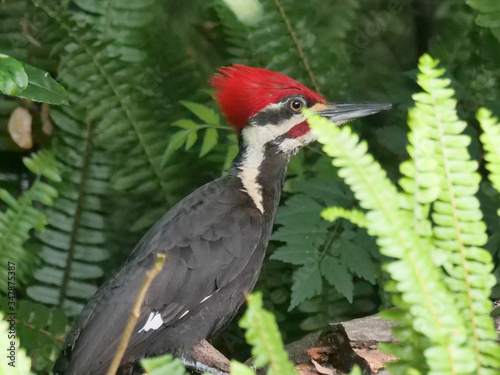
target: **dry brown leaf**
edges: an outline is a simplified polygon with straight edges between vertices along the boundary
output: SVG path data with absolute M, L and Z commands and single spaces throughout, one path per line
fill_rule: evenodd
M 397 358 L 381 351 L 377 349 L 361 348 L 355 348 L 354 350 L 359 356 L 364 358 L 368 363 L 373 373 L 377 372 L 382 368 L 386 367 L 386 363 L 391 362 L 396 362 Z
M 24 149 L 29 149 L 33 147 L 32 132 L 32 117 L 29 111 L 22 107 L 17 107 L 12 113 L 9 119 L 8 126 L 8 131 L 11 137 L 16 144 L 20 147 Z
M 311 361 L 319 374 L 328 375 L 336 375 L 337 373 L 334 369 L 328 368 L 324 366 L 323 366 L 313 359 L 311 359 Z

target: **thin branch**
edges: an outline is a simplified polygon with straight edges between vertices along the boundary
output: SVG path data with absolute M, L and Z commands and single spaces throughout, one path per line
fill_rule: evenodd
M 284 9 L 281 5 L 279 0 L 274 0 L 275 3 L 282 17 L 286 24 L 288 30 L 293 41 L 296 46 L 299 55 L 309 77 L 313 86 L 314 90 L 318 93 L 320 93 L 319 87 L 315 78 L 311 70 L 308 62 L 305 56 L 302 48 L 299 41 L 298 37 L 293 29 L 290 21 L 287 17 Z
M 166 259 L 165 254 L 157 254 L 157 258 L 153 267 L 147 273 L 143 281 L 132 310 L 130 318 L 124 331 L 117 350 L 110 366 L 105 375 L 115 375 L 120 365 L 128 345 L 130 338 L 139 318 L 142 305 L 146 294 L 151 284 L 154 279 L 162 269 Z

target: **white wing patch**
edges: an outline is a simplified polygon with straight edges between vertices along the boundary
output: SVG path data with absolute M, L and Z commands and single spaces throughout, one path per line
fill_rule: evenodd
M 212 295 L 211 293 L 210 295 L 209 295 L 202 299 L 200 303 L 202 303 L 209 299 Z
M 182 318 L 189 313 L 189 310 L 187 310 L 178 318 L 181 319 Z
M 138 332 L 139 333 L 144 332 L 142 331 L 146 332 L 152 329 L 155 330 L 159 328 L 163 323 L 163 321 L 160 312 L 151 312 L 146 323 L 145 324 Z

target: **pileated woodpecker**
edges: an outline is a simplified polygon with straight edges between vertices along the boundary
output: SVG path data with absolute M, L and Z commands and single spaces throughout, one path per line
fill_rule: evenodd
M 322 96 L 287 76 L 263 69 L 235 65 L 221 69 L 210 81 L 216 90 L 216 99 L 228 122 L 239 131 L 240 151 L 227 175 L 201 187 L 182 200 L 162 217 L 143 237 L 119 272 L 101 287 L 88 303 L 69 335 L 54 369 L 54 373 L 70 375 L 105 374 L 115 353 L 145 274 L 152 268 L 158 253 L 166 254 L 166 263 L 160 274 L 156 277 L 146 295 L 139 319 L 122 361 L 123 365 L 133 363 L 141 358 L 171 353 L 184 359 L 185 363 L 198 367 L 191 358 L 191 351 L 200 341 L 211 338 L 228 325 L 244 301 L 244 291 L 251 291 L 256 283 L 266 251 L 276 213 L 289 160 L 301 147 L 316 140 L 300 110 L 307 108 L 340 124 L 390 108 L 388 104 L 329 104 Z

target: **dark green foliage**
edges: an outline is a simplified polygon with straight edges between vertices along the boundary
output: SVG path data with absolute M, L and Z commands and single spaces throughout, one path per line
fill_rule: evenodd
M 15 282 L 26 284 L 28 277 L 29 265 L 33 266 L 33 255 L 28 252 L 25 246 L 30 237 L 30 231 L 34 229 L 41 233 L 46 229 L 47 219 L 45 212 L 34 206 L 37 202 L 49 206 L 53 206 L 58 194 L 57 190 L 52 186 L 40 180 L 44 177 L 52 182 L 61 182 L 60 166 L 56 161 L 53 154 L 46 149 L 23 160 L 25 165 L 36 177 L 31 187 L 27 190 L 17 200 L 6 189 L 0 189 L 0 198 L 9 208 L 4 212 L 0 212 L 0 260 L 5 266 L 0 269 L 0 291 L 5 294 L 7 290 L 7 264 L 11 262 L 16 269 Z
M 9 335 L 10 327 L 9 323 L 5 320 L 6 318 L 4 313 L 0 311 L 0 332 L 1 336 L 0 341 L 3 347 L 7 349 L 7 353 L 4 352 L 4 356 L 3 360 L 0 364 L 0 374 L 19 375 L 25 375 L 29 374 L 31 363 L 24 350 L 20 348 L 19 341 L 17 338 L 10 338 Z M 13 341 L 15 343 L 12 358 L 10 358 L 10 349 Z
M 279 212 L 275 223 L 282 225 L 273 235 L 272 240 L 288 243 L 271 254 L 271 259 L 279 260 L 301 266 L 294 274 L 290 310 L 307 299 L 322 293 L 323 279 L 333 286 L 352 303 L 353 299 L 354 285 L 353 279 L 354 275 L 375 284 L 376 268 L 374 264 L 375 247 L 364 231 L 347 225 L 342 228 L 337 225 L 333 226 L 321 219 L 319 214 L 323 207 L 320 203 L 304 194 L 296 194 L 289 199 Z M 303 192 L 313 188 L 326 193 L 321 201 L 351 203 L 337 182 L 333 180 L 312 180 L 304 185 Z M 309 191 L 310 195 L 315 195 Z
M 161 165 L 163 166 L 167 163 L 174 153 L 184 146 L 184 150 L 187 151 L 194 147 L 202 133 L 202 141 L 199 150 L 199 158 L 203 157 L 220 145 L 226 146 L 217 148 L 222 150 L 222 156 L 225 160 L 223 167 L 226 170 L 238 152 L 237 141 L 236 137 L 232 133 L 232 127 L 221 125 L 220 117 L 210 108 L 197 103 L 185 101 L 181 101 L 182 105 L 195 115 L 204 124 L 199 124 L 189 119 L 179 119 L 171 125 L 183 129 L 172 136 L 163 156 Z M 225 130 L 225 134 L 228 142 L 224 142 L 220 137 L 220 129 Z M 226 145 L 230 142 L 229 146 Z
M 500 41 L 500 5 L 497 1 L 493 0 L 467 0 L 467 4 L 478 11 L 479 13 L 476 19 L 476 23 L 480 26 L 490 28 L 494 36 Z
M 51 370 L 55 359 L 61 348 L 66 335 L 67 320 L 63 311 L 53 308 L 49 308 L 45 305 L 22 300 L 17 307 L 18 318 L 17 332 L 20 337 L 23 337 L 22 345 L 33 359 L 32 363 L 35 370 Z
M 46 232 L 24 230 L 14 252 L 0 252 L 0 258 L 20 261 L 18 297 L 22 301 L 37 300 L 19 320 L 21 341 L 30 351 L 35 369 L 50 368 L 46 352 L 32 351 L 38 341 L 53 348 L 46 337 L 62 338 L 60 328 L 51 325 L 49 317 L 64 311 L 72 320 L 95 289 L 123 262 L 144 232 L 177 201 L 198 186 L 219 176 L 236 154 L 237 140 L 211 100 L 207 80 L 218 66 L 237 62 L 274 70 L 287 74 L 320 92 L 330 101 L 377 101 L 393 103 L 393 111 L 351 124 L 386 172 L 389 181 L 409 188 L 412 167 L 399 170 L 400 163 L 407 158 L 407 109 L 413 106 L 418 59 L 425 51 L 440 59 L 456 92 L 458 114 L 470 123 L 466 130 L 472 144 L 459 143 L 478 162 L 481 175 L 491 174 L 494 183 L 497 162 L 484 154 L 478 135 L 481 131 L 475 116 L 481 104 L 490 108 L 495 116 L 500 115 L 500 71 L 499 12 L 497 0 L 388 1 L 376 0 L 264 0 L 239 2 L 194 0 L 187 2 L 168 0 L 6 0 L 0 2 L 0 52 L 49 73 L 68 91 L 69 106 L 42 106 L 27 100 L 0 96 L 0 185 L 15 201 L 46 216 Z M 332 322 L 376 312 L 382 306 L 403 305 L 395 282 L 383 286 L 388 276 L 379 265 L 384 261 L 373 238 L 367 234 L 367 217 L 347 185 L 338 177 L 318 145 L 311 145 L 292 159 L 273 238 L 269 247 L 270 257 L 257 287 L 264 291 L 264 304 L 274 311 L 288 341 L 302 336 L 304 330 L 319 329 Z M 49 208 L 44 200 L 23 201 L 34 185 L 21 160 L 33 151 L 22 150 L 10 139 L 7 124 L 11 112 L 21 105 L 33 115 L 33 150 L 51 148 L 60 167 L 62 183 L 54 184 L 60 195 Z M 480 228 L 500 280 L 499 197 L 491 182 L 483 181 L 478 195 L 486 226 Z M 423 333 L 407 330 L 413 317 L 405 311 L 392 317 L 404 323 L 398 334 L 409 345 L 395 349 L 402 360 L 393 370 L 401 374 L 407 367 L 421 368 L 427 358 L 422 354 L 430 341 Z M 449 294 L 436 304 L 444 319 L 450 316 L 449 306 L 459 303 Z M 483 114 L 479 119 L 492 139 L 496 139 L 495 120 Z M 327 206 L 342 207 L 328 214 L 342 219 L 332 224 L 322 220 L 318 214 Z M 25 326 L 33 318 L 53 336 L 35 337 L 35 330 Z M 423 229 L 444 217 L 421 215 Z M 42 131 L 47 112 L 54 129 L 50 135 Z M 462 301 L 458 321 L 468 318 L 467 301 Z M 396 194 L 386 194 L 388 203 L 394 204 Z M 448 270 L 452 274 L 458 265 L 454 258 Z M 237 344 L 230 355 L 237 358 L 240 348 Z M 449 236 L 446 228 L 431 234 Z M 492 296 L 500 298 L 498 282 Z M 437 289 L 453 284 L 448 278 Z M 184 371 L 174 363 L 171 371 Z M 408 278 L 408 273 L 400 272 L 398 278 Z M 2 213 L 9 207 L 0 201 Z M 39 215 L 28 219 L 31 226 Z M 497 145 L 493 140 L 484 149 Z

